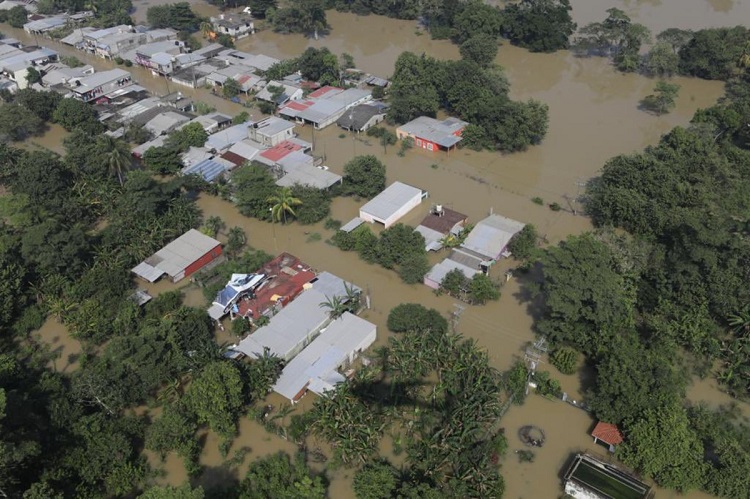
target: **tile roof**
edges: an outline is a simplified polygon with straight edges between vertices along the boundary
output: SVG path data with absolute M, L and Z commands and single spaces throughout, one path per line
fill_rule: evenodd
M 623 436 L 616 425 L 599 421 L 595 427 L 591 434 L 595 438 L 611 445 L 617 445 L 623 442 Z

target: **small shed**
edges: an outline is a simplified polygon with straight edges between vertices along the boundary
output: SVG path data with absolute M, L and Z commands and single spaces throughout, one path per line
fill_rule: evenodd
M 393 183 L 378 195 L 360 208 L 359 217 L 365 221 L 371 223 L 377 222 L 383 224 L 387 229 L 421 203 L 422 199 L 428 194 L 420 189 L 397 181 Z
M 166 273 L 175 283 L 189 276 L 204 267 L 216 264 L 223 260 L 222 248 L 220 242 L 194 229 L 191 229 L 136 266 L 131 270 L 138 276 L 150 282 L 154 282 Z
M 607 445 L 610 452 L 614 453 L 616 446 L 623 442 L 623 437 L 618 427 L 613 424 L 599 421 L 591 433 L 595 443 L 599 443 L 600 442 Z

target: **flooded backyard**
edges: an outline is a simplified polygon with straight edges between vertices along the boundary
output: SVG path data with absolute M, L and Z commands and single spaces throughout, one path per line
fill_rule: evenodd
M 675 112 L 657 118 L 638 109 L 638 101 L 651 92 L 655 80 L 615 72 L 606 60 L 574 57 L 571 53 L 533 54 L 504 43 L 496 61 L 506 69 L 514 99 L 538 99 L 549 105 L 549 133 L 542 144 L 514 155 L 459 150 L 448 155 L 412 150 L 399 158 L 395 146 L 385 150 L 374 139 L 344 135 L 335 127 L 313 132 L 308 126 L 297 130 L 303 138 L 314 143 L 314 150 L 336 174 L 353 155 L 375 154 L 387 165 L 388 182 L 399 180 L 430 191 L 430 198 L 402 221 L 415 226 L 435 202 L 466 214 L 475 222 L 492 211 L 536 226 L 550 244 L 592 228 L 588 218 L 574 214 L 584 185 L 611 156 L 639 151 L 676 125 L 687 125 L 696 109 L 712 105 L 723 93 L 723 83 L 674 77 L 681 89 Z M 449 314 L 456 300 L 435 294 L 425 286 L 403 284 L 395 272 L 362 262 L 355 253 L 342 252 L 324 241 L 333 235 L 320 224 L 311 226 L 276 226 L 241 216 L 231 203 L 204 194 L 197 201 L 206 218 L 220 215 L 228 228 L 239 226 L 246 231 L 250 245 L 273 254 L 286 250 L 316 269 L 329 271 L 364 288 L 372 299 L 372 308 L 362 316 L 378 325 L 378 345 L 387 344 L 386 318 L 389 310 L 400 303 L 417 302 Z M 513 406 L 503 418 L 510 447 L 503 466 L 507 498 L 551 498 L 560 496 L 560 471 L 573 451 L 588 449 L 605 453 L 588 435 L 595 423 L 586 412 L 562 403 L 531 395 L 523 406 Z M 395 59 L 404 49 L 450 60 L 459 56 L 456 45 L 415 35 L 415 22 L 328 12 L 331 34 L 316 41 L 297 35 L 282 36 L 267 30 L 241 41 L 237 48 L 280 58 L 295 57 L 308 46 L 327 47 L 336 53 L 350 52 L 361 69 L 383 76 L 391 75 Z M 626 0 L 618 1 L 572 0 L 574 18 L 580 25 L 605 18 L 605 10 L 615 5 L 656 32 L 669 27 L 694 28 L 750 23 L 750 2 L 724 0 Z M 488 350 L 493 367 L 507 369 L 534 338 L 532 322 L 518 282 L 512 278 L 503 288 L 500 302 L 466 309 L 457 325 L 460 333 Z M 293 452 L 294 445 L 265 431 L 260 425 L 243 417 L 229 456 L 245 446 L 251 448 L 239 467 L 224 469 L 216 435 L 209 432 L 203 435 L 205 445 L 201 461 L 208 471 L 198 482 L 209 486 L 244 474 L 250 461 L 279 450 Z M 183 88 L 140 68 L 129 68 L 138 83 L 160 95 L 178 90 L 233 116 L 245 108 L 214 96 L 207 91 Z M 49 319 L 37 334 L 60 355 L 53 367 L 65 373 L 74 369 L 81 347 L 55 319 Z M 536 452 L 534 463 L 520 463 L 513 451 L 523 449 L 515 434 L 520 426 L 533 423 L 544 429 L 548 441 Z M 712 380 L 697 380 L 688 390 L 688 399 L 716 406 L 731 401 Z M 163 465 L 152 455 L 149 462 L 164 469 L 163 483 L 181 484 L 187 477 L 181 459 L 171 454 Z M 343 469 L 332 474 L 331 498 L 351 498 L 351 471 Z M 341 198 L 334 200 L 332 217 L 344 222 L 357 215 L 361 201 Z M 60 152 L 64 130 L 53 125 L 45 136 L 32 139 L 35 144 Z M 66 55 L 74 55 L 101 69 L 113 67 L 112 63 L 93 58 L 49 40 L 39 41 Z M 580 379 L 588 373 L 564 377 L 554 372 L 572 398 L 583 397 Z M 205 306 L 205 298 L 195 285 L 183 287 L 187 305 Z M 555 212 L 529 201 L 534 197 L 562 204 L 564 211 Z M 144 20 L 146 7 L 160 2 L 135 0 L 135 18 Z M 164 281 L 144 287 L 154 295 L 177 287 Z M 501 278 L 510 263 L 503 262 L 491 270 L 492 277 Z M 6 29 L 5 33 L 31 43 L 23 31 Z M 216 10 L 198 0 L 200 14 L 208 15 Z M 298 411 L 312 406 L 313 394 L 304 398 Z M 216 332 L 220 343 L 234 340 L 225 332 Z M 679 496 L 671 491 L 658 491 L 657 498 Z M 274 395 L 268 401 L 279 408 L 284 402 Z M 705 494 L 693 493 L 681 497 L 703 499 Z M 387 452 L 393 446 L 387 437 L 382 444 Z M 750 418 L 750 407 L 742 403 L 741 410 Z M 317 231 L 323 238 L 316 242 L 310 236 Z

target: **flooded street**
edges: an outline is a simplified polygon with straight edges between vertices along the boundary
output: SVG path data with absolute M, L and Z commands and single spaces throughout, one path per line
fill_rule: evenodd
M 615 155 L 639 151 L 676 125 L 687 125 L 696 109 L 712 105 L 723 93 L 723 83 L 674 77 L 681 89 L 675 112 L 658 117 L 639 111 L 638 102 L 652 90 L 656 80 L 615 72 L 607 60 L 578 58 L 565 51 L 553 54 L 532 54 L 504 42 L 496 61 L 506 69 L 514 99 L 538 98 L 549 105 L 549 133 L 542 144 L 514 155 L 460 150 L 448 155 L 413 149 L 400 158 L 392 145 L 385 152 L 375 139 L 344 135 L 335 127 L 313 132 L 309 127 L 298 129 L 301 137 L 314 143 L 315 151 L 334 172 L 341 173 L 346 162 L 354 155 L 375 154 L 387 165 L 388 182 L 399 180 L 429 191 L 431 197 L 402 221 L 414 226 L 436 202 L 468 215 L 472 223 L 493 212 L 535 225 L 551 244 L 591 228 L 589 219 L 573 214 L 584 182 L 596 175 L 605 161 Z M 204 194 L 197 201 L 206 218 L 219 215 L 228 227 L 241 226 L 246 232 L 250 246 L 275 254 L 286 250 L 316 269 L 329 271 L 366 289 L 371 294 L 373 308 L 362 315 L 380 328 L 376 345 L 387 344 L 386 318 L 389 310 L 399 303 L 418 302 L 448 314 L 456 301 L 447 296 L 437 296 L 426 286 L 403 284 L 395 272 L 362 262 L 354 252 L 343 252 L 325 242 L 333 233 L 319 224 L 312 226 L 276 226 L 241 216 L 232 204 Z M 513 406 L 502 420 L 511 447 L 502 469 L 507 488 L 505 498 L 554 498 L 560 495 L 559 473 L 573 451 L 589 449 L 605 453 L 588 435 L 594 423 L 589 414 L 565 404 L 531 395 L 523 406 Z M 238 48 L 280 58 L 295 57 L 308 46 L 327 47 L 337 54 L 350 52 L 361 69 L 383 76 L 391 75 L 396 57 L 405 49 L 445 59 L 459 58 L 456 45 L 415 35 L 415 22 L 328 12 L 331 34 L 316 41 L 299 35 L 280 35 L 267 30 L 239 42 Z M 750 2 L 726 0 L 623 0 L 619 1 L 571 0 L 574 17 L 579 25 L 604 19 L 606 9 L 615 5 L 656 32 L 669 27 L 693 28 L 750 23 Z M 488 350 L 493 367 L 506 370 L 534 337 L 531 328 L 533 321 L 519 295 L 519 283 L 513 279 L 503 287 L 500 302 L 466 309 L 458 324 L 459 332 Z M 220 483 L 230 476 L 242 477 L 251 461 L 279 450 L 293 452 L 294 445 L 265 431 L 259 424 L 243 418 L 228 457 L 243 447 L 251 448 L 241 465 L 231 470 L 223 468 L 216 435 L 207 432 L 201 462 L 208 470 L 198 483 L 208 485 Z M 175 85 L 140 68 L 128 68 L 138 83 L 160 95 L 178 90 L 233 116 L 244 108 L 203 91 Z M 49 319 L 38 333 L 42 339 L 61 354 L 54 367 L 69 373 L 81 348 L 55 320 Z M 538 424 L 548 436 L 544 447 L 535 451 L 534 463 L 519 463 L 514 451 L 522 448 L 515 432 L 524 424 Z M 731 401 L 712 380 L 696 381 L 688 390 L 690 400 L 717 405 Z M 181 484 L 187 477 L 181 460 L 172 454 L 163 465 L 152 455 L 149 460 L 166 471 L 161 483 Z M 340 469 L 332 475 L 331 498 L 352 498 L 352 470 Z M 357 215 L 361 201 L 341 198 L 334 200 L 332 217 L 344 222 Z M 115 65 L 41 38 L 40 43 L 104 69 Z M 582 397 L 581 379 L 591 374 L 563 376 L 547 365 L 573 399 Z M 59 152 L 64 131 L 55 126 L 32 142 Z M 183 289 L 188 305 L 203 306 L 206 302 L 199 287 L 189 285 Z M 138 284 L 153 295 L 182 286 L 164 281 L 153 285 Z M 563 205 L 563 211 L 554 212 L 529 200 L 534 196 Z M 144 20 L 146 7 L 164 1 L 135 1 L 135 19 Z M 23 31 L 4 28 L 4 34 L 33 42 Z M 503 262 L 491 270 L 492 277 L 500 278 L 511 262 Z M 216 11 L 201 0 L 193 0 L 202 15 Z M 656 498 L 679 497 L 675 492 L 659 491 Z M 315 401 L 310 394 L 300 404 L 303 410 Z M 389 454 L 393 444 L 385 437 L 382 450 Z M 220 342 L 233 340 L 227 333 L 216 332 Z M 682 497 L 702 499 L 704 494 L 692 493 Z M 322 240 L 310 241 L 311 233 L 322 234 Z M 274 396 L 269 402 L 279 407 L 283 402 Z M 747 403 L 741 409 L 750 415 Z

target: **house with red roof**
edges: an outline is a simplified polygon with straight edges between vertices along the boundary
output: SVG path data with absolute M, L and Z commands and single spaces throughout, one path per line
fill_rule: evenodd
M 616 446 L 623 442 L 623 437 L 618 427 L 614 424 L 598 421 L 591 434 L 595 443 L 601 443 L 607 445 L 610 452 L 614 452 Z

